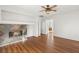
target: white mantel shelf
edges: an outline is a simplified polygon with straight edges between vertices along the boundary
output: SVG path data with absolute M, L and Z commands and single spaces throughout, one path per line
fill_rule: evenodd
M 33 25 L 35 23 L 27 22 L 23 22 L 11 21 L 0 21 L 0 24 L 22 24 Z

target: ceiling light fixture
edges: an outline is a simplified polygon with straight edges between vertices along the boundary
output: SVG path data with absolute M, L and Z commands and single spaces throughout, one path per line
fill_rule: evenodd
M 43 12 L 47 13 L 45 14 L 51 14 L 49 13 L 53 11 L 54 12 L 58 11 L 56 9 L 57 5 L 47 5 L 43 6 L 40 6 L 44 9 L 40 11 Z

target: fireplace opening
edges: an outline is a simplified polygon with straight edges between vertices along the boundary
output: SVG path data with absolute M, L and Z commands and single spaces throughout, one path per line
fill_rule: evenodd
M 27 35 L 27 25 L 21 24 L 0 24 L 0 37 L 3 36 L 10 37 L 8 38 L 12 37 L 15 37 L 20 36 Z
M 27 30 L 26 25 L 15 24 L 11 26 L 9 33 L 9 37 L 15 37 L 25 35 L 27 34 Z

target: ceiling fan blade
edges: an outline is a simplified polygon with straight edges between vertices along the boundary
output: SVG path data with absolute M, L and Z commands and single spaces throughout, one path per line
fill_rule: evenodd
M 45 9 L 45 6 L 41 6 L 41 7 Z
M 58 10 L 50 10 L 56 12 Z
M 58 6 L 57 5 L 54 5 L 50 8 L 54 8 Z
M 44 10 L 39 11 L 42 12 L 46 10 Z

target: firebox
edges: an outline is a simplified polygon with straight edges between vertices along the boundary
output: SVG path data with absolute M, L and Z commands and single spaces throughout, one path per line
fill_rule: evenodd
M 20 36 L 27 34 L 27 30 L 26 25 L 15 24 L 11 26 L 13 27 L 10 28 L 9 34 L 9 37 L 13 37 Z

